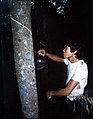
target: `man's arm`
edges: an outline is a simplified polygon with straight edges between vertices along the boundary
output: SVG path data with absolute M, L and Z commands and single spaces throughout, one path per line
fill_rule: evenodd
M 79 83 L 77 81 L 71 80 L 70 81 L 66 87 L 66 88 L 61 89 L 56 91 L 48 91 L 46 94 L 47 98 L 49 99 L 53 96 L 61 97 L 62 96 L 68 96 L 72 91 Z
M 64 62 L 64 59 L 58 56 L 47 52 L 43 49 L 41 49 L 38 51 L 38 55 L 46 56 L 54 61 L 59 62 Z

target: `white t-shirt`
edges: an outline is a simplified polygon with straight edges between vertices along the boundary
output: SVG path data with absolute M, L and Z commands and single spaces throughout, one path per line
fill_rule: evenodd
M 84 88 L 87 84 L 88 73 L 88 69 L 87 64 L 83 61 L 85 60 L 79 60 L 78 62 L 72 63 L 67 59 L 64 59 L 64 62 L 67 66 L 67 77 L 66 84 L 71 80 L 73 80 L 79 82 L 80 86 L 79 90 L 78 88 L 77 90 L 77 85 L 72 92 L 71 92 L 69 96 L 67 96 L 69 99 L 73 101 L 74 97 L 83 95 L 84 91 Z

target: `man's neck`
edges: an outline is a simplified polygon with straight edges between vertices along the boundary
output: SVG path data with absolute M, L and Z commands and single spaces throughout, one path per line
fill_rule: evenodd
M 71 57 L 70 59 L 69 57 L 70 62 L 74 63 L 79 61 L 79 59 L 75 57 Z

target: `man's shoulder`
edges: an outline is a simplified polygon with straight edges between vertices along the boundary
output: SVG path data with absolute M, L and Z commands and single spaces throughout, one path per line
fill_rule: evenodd
M 70 62 L 66 57 L 64 60 L 64 62 L 67 66 Z

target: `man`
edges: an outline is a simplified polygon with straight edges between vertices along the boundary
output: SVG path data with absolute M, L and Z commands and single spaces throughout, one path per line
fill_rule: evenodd
M 48 99 L 52 98 L 52 96 L 56 96 L 58 97 L 62 96 L 66 96 L 68 104 L 68 108 L 70 109 L 69 112 L 72 119 L 73 117 L 73 106 L 74 102 L 73 104 L 75 98 L 78 97 L 82 96 L 84 92 L 84 88 L 86 87 L 87 83 L 88 73 L 88 69 L 87 65 L 82 58 L 83 51 L 82 49 L 83 47 L 79 44 L 76 42 L 68 42 L 70 43 L 66 43 L 63 51 L 63 57 L 65 58 L 62 58 L 53 54 L 51 54 L 47 52 L 43 49 L 40 49 L 38 52 L 39 55 L 46 56 L 54 61 L 59 62 L 64 62 L 67 66 L 67 76 L 65 88 L 59 90 L 53 91 L 47 91 L 46 95 Z

